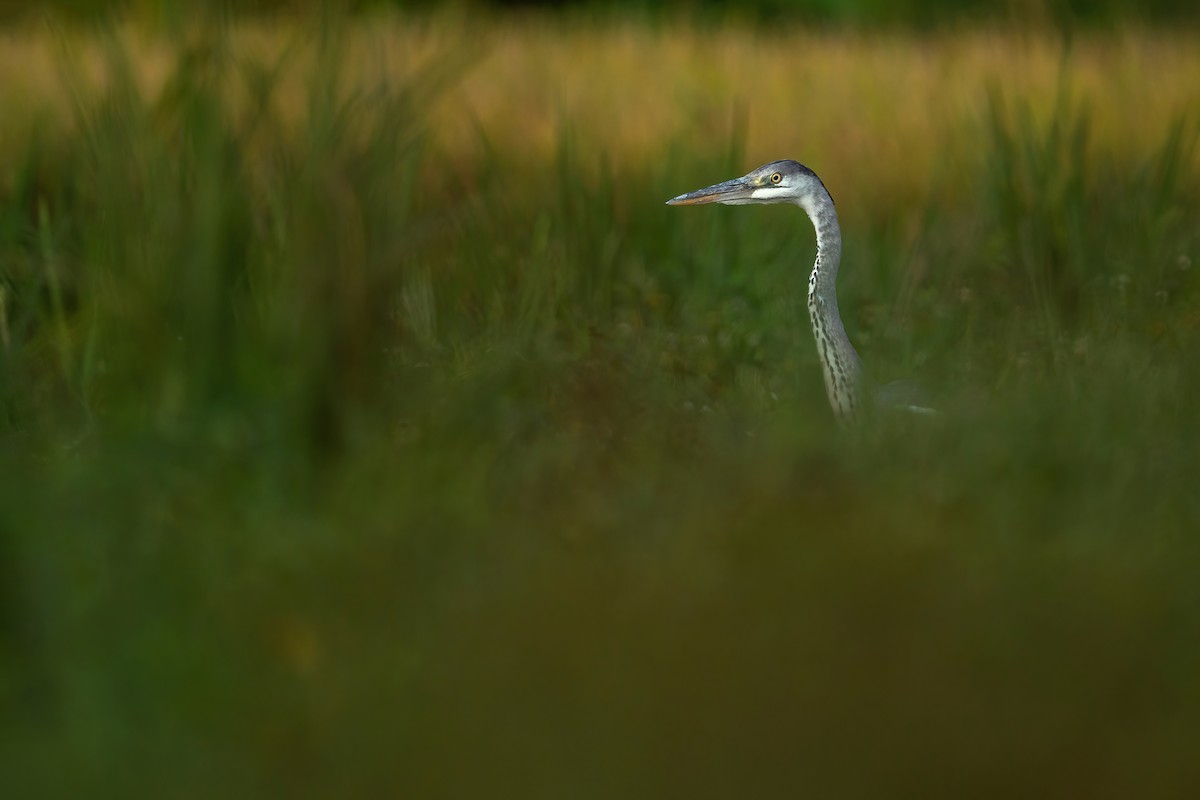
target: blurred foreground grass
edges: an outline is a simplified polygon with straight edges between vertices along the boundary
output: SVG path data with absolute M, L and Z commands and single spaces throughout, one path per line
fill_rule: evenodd
M 5 796 L 729 797 L 762 795 L 1183 797 L 1200 779 L 1200 585 L 1197 580 L 1200 313 L 1195 40 L 1177 34 L 1055 45 L 983 34 L 924 41 L 523 26 L 458 37 L 447 24 L 390 22 L 367 29 L 206 31 L 179 41 L 143 35 L 26 34 L 4 49 L 41 68 L 7 73 L 0 178 L 0 593 L 0 774 Z M 847 242 L 841 290 L 849 331 L 876 377 L 920 376 L 942 399 L 941 420 L 882 420 L 860 433 L 833 427 L 801 305 L 813 240 L 795 209 L 663 209 L 665 197 L 793 155 L 817 168 L 840 203 Z

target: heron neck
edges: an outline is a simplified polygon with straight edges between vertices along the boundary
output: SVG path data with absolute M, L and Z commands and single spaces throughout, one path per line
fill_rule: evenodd
M 841 235 L 835 207 L 827 192 L 807 197 L 799 203 L 809 216 L 816 233 L 817 255 L 808 286 L 808 307 L 818 353 L 823 369 L 828 400 L 840 421 L 853 418 L 861 409 L 860 390 L 862 375 L 861 362 L 845 331 L 839 312 L 836 291 L 836 281 L 841 259 Z

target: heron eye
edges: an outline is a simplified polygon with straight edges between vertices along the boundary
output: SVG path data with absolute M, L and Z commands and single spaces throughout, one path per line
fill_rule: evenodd
M 777 184 L 781 183 L 783 177 L 780 173 L 776 172 L 771 175 L 770 179 L 773 184 Z

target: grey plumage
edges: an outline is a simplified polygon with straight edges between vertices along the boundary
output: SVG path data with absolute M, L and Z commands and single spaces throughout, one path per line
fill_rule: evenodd
M 812 170 L 796 161 L 784 160 L 769 163 L 741 177 L 677 196 L 667 201 L 667 205 L 687 205 L 713 203 L 736 205 L 768 203 L 792 203 L 804 209 L 813 224 L 816 234 L 816 258 L 808 283 L 808 310 L 818 354 L 823 370 L 827 397 L 836 416 L 842 421 L 853 420 L 863 413 L 867 382 L 860 359 L 845 330 L 839 311 L 836 290 L 836 282 L 841 260 L 842 242 L 836 209 L 830 194 L 820 179 Z M 885 405 L 922 413 L 931 413 L 930 408 L 905 402 L 893 405 L 888 393 L 871 390 L 873 405 Z

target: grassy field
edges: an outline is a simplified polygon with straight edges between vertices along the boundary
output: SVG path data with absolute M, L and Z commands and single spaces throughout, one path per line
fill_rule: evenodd
M 0 790 L 5 797 L 1187 797 L 1200 782 L 1200 367 L 1200 50 L 1195 33 L 1150 31 L 1072 37 L 981 30 L 922 36 L 501 19 L 480 23 L 443 16 L 168 30 L 130 24 L 107 32 L 33 27 L 0 35 Z M 847 329 L 875 378 L 919 378 L 945 412 L 937 420 L 889 418 L 839 430 L 827 405 L 802 299 L 814 242 L 796 208 L 664 208 L 664 199 L 790 156 L 816 169 L 838 202 L 846 243 L 840 290 Z

